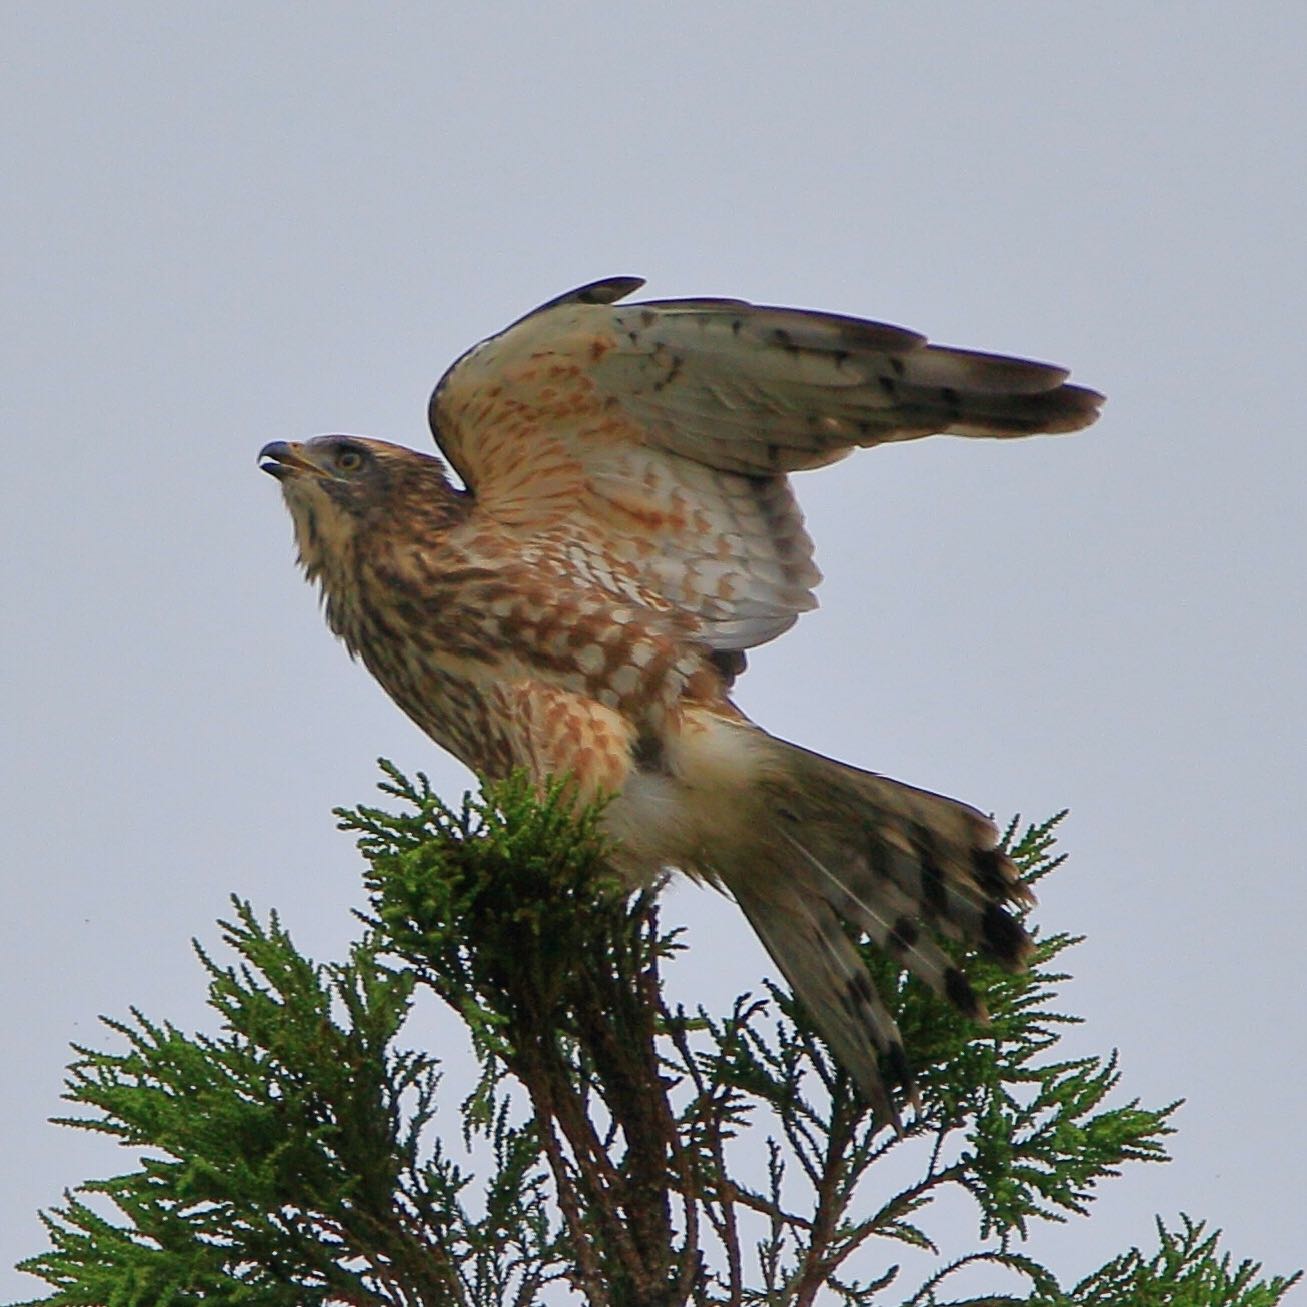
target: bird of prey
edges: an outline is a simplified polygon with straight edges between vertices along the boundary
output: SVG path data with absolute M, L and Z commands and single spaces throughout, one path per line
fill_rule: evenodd
M 634 885 L 676 868 L 733 896 L 839 1060 L 881 1119 L 899 1124 L 891 1083 L 915 1094 L 899 1032 L 848 934 L 860 932 L 965 1013 L 984 1018 L 971 985 L 934 937 L 942 935 L 1020 969 L 1032 946 L 1013 908 L 1031 900 L 985 814 L 959 802 L 843 764 L 774 737 L 748 719 L 730 697 L 747 650 L 776 638 L 812 607 L 819 574 L 788 474 L 836 462 L 856 448 L 944 433 L 975 438 L 1073 431 L 1094 422 L 1103 398 L 1052 365 L 933 345 L 913 330 L 831 314 L 712 298 L 620 302 L 644 282 L 627 276 L 594 283 L 555 298 L 464 354 L 439 381 L 429 404 L 430 427 L 461 488 L 438 457 L 346 434 L 265 445 L 260 465 L 281 482 L 306 576 L 321 587 L 328 624 L 421 729 L 478 774 L 494 779 L 520 767 L 538 781 L 569 774 L 581 798 L 610 796 L 603 817 L 619 872 Z

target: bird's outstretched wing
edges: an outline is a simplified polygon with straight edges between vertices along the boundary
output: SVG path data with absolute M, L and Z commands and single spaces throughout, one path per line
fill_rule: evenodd
M 942 433 L 997 437 L 1077 430 L 1096 419 L 1102 396 L 1066 382 L 1066 370 L 1052 365 L 931 345 L 915 331 L 846 317 L 717 298 L 617 303 L 644 283 L 638 278 L 614 278 L 561 295 L 468 352 L 441 378 L 428 411 L 437 442 L 484 510 L 501 522 L 533 533 L 558 528 L 610 560 L 613 574 L 594 578 L 619 594 L 630 588 L 652 593 L 696 620 L 704 642 L 720 650 L 742 650 L 774 638 L 816 603 L 812 591 L 821 575 L 785 474 L 834 462 L 854 448 Z

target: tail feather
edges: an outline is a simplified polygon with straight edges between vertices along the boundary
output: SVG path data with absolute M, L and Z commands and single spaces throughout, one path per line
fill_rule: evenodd
M 899 1117 L 880 1067 L 882 1057 L 909 1094 L 913 1093 L 908 1063 L 896 1022 L 876 990 L 859 955 L 830 907 L 795 885 L 771 885 L 762 893 L 757 885 L 746 880 L 733 888 L 734 897 L 796 996 L 801 1000 L 838 1061 L 851 1075 L 878 1117 L 900 1128 Z
M 862 830 L 865 842 L 861 857 L 838 859 L 857 886 L 880 880 L 884 892 L 894 886 L 924 921 L 952 941 L 980 946 L 1006 966 L 1020 968 L 1029 949 L 1023 934 L 1012 929 L 1016 921 L 1002 906 L 1008 903 L 1029 906 L 1034 898 L 1018 878 L 1012 861 L 995 846 L 997 834 L 989 822 L 983 820 L 972 831 L 951 839 L 933 823 L 931 815 L 906 811 L 869 821 Z M 929 799 L 961 809 L 961 805 L 929 795 Z
M 906 898 L 916 916 L 948 938 L 980 948 L 1005 966 L 1019 970 L 1030 953 L 1029 940 L 1006 906 L 1030 906 L 1035 900 L 1010 859 L 999 847 L 999 833 L 990 818 L 966 804 L 843 764 L 779 740 L 784 766 L 772 795 L 781 814 L 800 804 L 802 829 L 815 854 L 858 899 L 876 900 L 892 885 Z
M 942 997 L 948 995 L 948 973 L 957 968 L 930 936 L 921 933 L 914 920 L 915 910 L 908 897 L 892 884 L 881 886 L 875 896 L 865 895 L 824 864 L 787 830 L 782 830 L 781 836 L 813 874 L 815 886 L 837 917 L 863 931 L 874 945 L 898 959 Z
M 861 933 L 969 1017 L 983 1021 L 987 1016 L 965 975 L 928 932 L 927 928 L 991 956 L 1011 971 L 1023 967 L 1033 947 L 1026 931 L 1009 907 L 1034 902 L 1012 862 L 998 847 L 998 833 L 991 820 L 967 805 L 866 772 L 771 738 L 763 787 L 770 823 L 759 858 L 750 864 L 716 869 L 835 1054 L 879 1116 L 898 1127 L 898 1116 L 880 1068 L 884 1061 L 910 1097 L 915 1093 L 899 1030 L 841 922 Z

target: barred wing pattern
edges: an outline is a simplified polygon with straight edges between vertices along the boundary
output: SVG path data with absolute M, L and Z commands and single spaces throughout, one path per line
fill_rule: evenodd
M 625 577 L 698 621 L 702 641 L 719 650 L 743 650 L 776 637 L 816 603 L 812 591 L 821 578 L 786 473 L 836 462 L 853 449 L 937 433 L 998 437 L 1079 429 L 1094 418 L 1102 396 L 1069 383 L 1061 367 L 933 345 L 907 329 L 826 314 L 714 298 L 617 303 L 643 282 L 622 277 L 592 284 L 553 300 L 465 354 L 444 376 L 432 397 L 429 420 L 441 449 L 492 517 L 533 532 L 563 523 L 571 535 L 603 546 Z

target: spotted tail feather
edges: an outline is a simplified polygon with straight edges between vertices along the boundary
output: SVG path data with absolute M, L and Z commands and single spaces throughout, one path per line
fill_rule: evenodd
M 830 907 L 801 884 L 775 882 L 763 888 L 749 879 L 731 888 L 734 896 L 790 987 L 803 1004 L 839 1063 L 849 1072 L 878 1117 L 899 1127 L 899 1116 L 880 1066 L 884 1062 L 892 1079 L 913 1093 L 910 1069 L 896 1022 L 876 989 L 859 954 Z
M 859 932 L 969 1017 L 984 1022 L 987 1014 L 963 971 L 937 943 L 935 933 L 981 951 L 1012 971 L 1023 968 L 1033 945 L 1011 907 L 1034 901 L 1009 858 L 998 847 L 998 831 L 983 814 L 961 803 L 850 767 L 776 740 L 765 786 L 772 827 L 767 836 L 767 862 L 784 867 L 782 875 L 736 875 L 727 884 L 834 1053 L 880 1116 L 899 1125 L 882 1069 L 914 1096 L 910 1066 L 896 1025 L 843 926 Z

